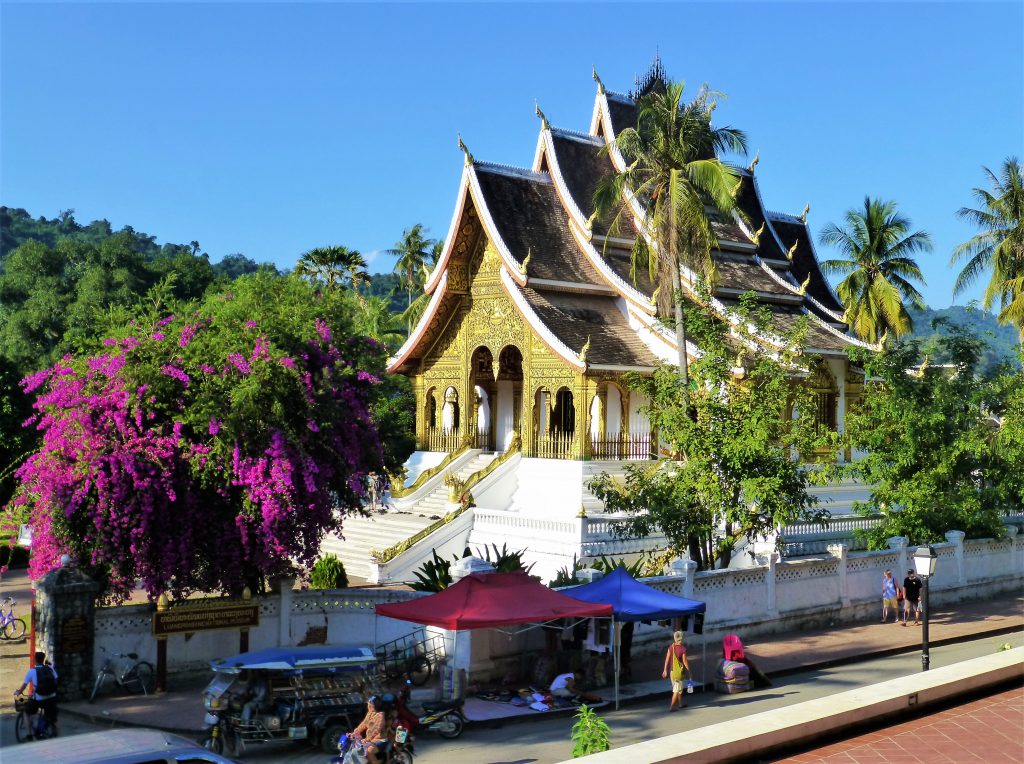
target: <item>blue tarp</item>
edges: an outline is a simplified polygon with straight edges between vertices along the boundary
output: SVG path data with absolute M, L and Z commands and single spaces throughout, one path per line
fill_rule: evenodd
M 215 671 L 264 670 L 286 670 L 335 669 L 358 668 L 376 663 L 376 657 L 372 649 L 364 647 L 305 646 L 303 647 L 275 647 L 211 661 L 211 666 Z
M 641 583 L 631 577 L 624 567 L 620 566 L 606 576 L 592 583 L 561 591 L 566 595 L 585 602 L 612 605 L 616 621 L 624 622 L 668 619 L 702 613 L 706 611 L 706 603 L 668 594 Z

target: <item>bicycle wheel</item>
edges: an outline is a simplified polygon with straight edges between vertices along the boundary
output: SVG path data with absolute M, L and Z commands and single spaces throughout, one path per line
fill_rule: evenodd
M 152 665 L 147 662 L 140 662 L 127 673 L 125 677 L 125 684 L 126 688 L 135 693 L 140 692 L 146 695 L 151 694 L 155 685 L 155 672 Z
M 18 640 L 24 637 L 27 627 L 23 618 L 14 618 L 5 625 L 3 632 L 3 638 L 13 640 Z
M 430 678 L 432 673 L 432 664 L 428 658 L 424 656 L 418 656 L 411 659 L 407 665 L 407 670 L 410 680 L 416 686 L 421 686 L 427 682 Z
M 32 740 L 31 720 L 26 712 L 22 711 L 17 714 L 15 721 L 15 736 L 18 743 L 20 743 Z

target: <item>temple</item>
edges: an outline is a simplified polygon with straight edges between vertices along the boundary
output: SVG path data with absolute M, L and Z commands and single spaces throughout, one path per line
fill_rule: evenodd
M 634 219 L 614 232 L 594 211 L 593 194 L 599 180 L 626 167 L 612 140 L 623 128 L 636 124 L 637 108 L 633 97 L 608 91 L 594 73 L 597 89 L 588 132 L 553 127 L 538 106 L 539 133 L 531 167 L 514 167 L 477 160 L 459 137 L 464 166 L 445 247 L 424 288 L 431 298 L 424 315 L 390 363 L 389 372 L 408 375 L 415 391 L 417 448 L 403 482 L 395 484 L 395 504 L 413 513 L 417 507 L 441 514 L 472 503 L 476 505 L 463 541 L 491 543 L 528 541 L 538 563 L 553 570 L 573 558 L 616 550 L 579 530 L 575 543 L 560 541 L 559 552 L 545 553 L 545 523 L 523 523 L 526 518 L 564 523 L 601 509 L 584 484 L 597 467 L 614 472 L 617 465 L 656 456 L 657 446 L 643 412 L 647 400 L 622 382 L 625 372 L 651 373 L 660 363 L 676 363 L 678 352 L 674 332 L 659 321 L 653 297 L 655 286 L 644 269 L 631 270 L 632 236 L 641 235 L 642 211 L 633 203 Z M 800 216 L 767 211 L 755 174 L 756 160 L 741 175 L 738 205 L 744 215 L 713 222 L 719 246 L 713 253 L 717 274 L 711 299 L 700 303 L 724 322 L 734 322 L 738 297 L 752 290 L 771 311 L 777 326 L 786 330 L 801 316 L 810 316 L 805 351 L 818 359 L 804 383 L 814 387 L 819 425 L 842 430 L 846 410 L 862 392 L 863 374 L 849 363 L 846 350 L 855 345 L 870 347 L 850 336 L 841 306 L 819 267 L 805 211 Z M 441 540 L 429 526 L 409 539 L 373 555 L 378 568 L 421 546 L 420 560 Z M 696 300 L 695 275 L 682 273 L 683 293 Z M 761 334 L 764 349 L 781 343 L 780 338 Z M 655 538 L 646 545 L 620 552 L 638 552 L 658 545 Z M 430 496 L 449 503 L 430 507 Z M 691 359 L 701 350 L 687 346 Z M 393 578 L 378 571 L 370 578 Z

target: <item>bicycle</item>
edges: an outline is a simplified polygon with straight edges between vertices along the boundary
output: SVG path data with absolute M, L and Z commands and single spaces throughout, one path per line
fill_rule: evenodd
M 155 685 L 155 673 L 152 664 L 144 661 L 139 661 L 136 653 L 123 654 L 119 653 L 111 654 L 101 645 L 100 650 L 108 655 L 103 665 L 97 673 L 89 702 L 94 704 L 96 696 L 107 677 L 111 677 L 117 687 L 122 687 L 133 693 L 141 692 L 145 695 L 151 694 Z M 115 666 L 115 658 L 121 661 L 119 666 Z
M 14 606 L 17 602 L 8 595 L 0 606 L 0 638 L 14 640 L 18 640 L 24 637 L 27 627 L 25 620 L 22 618 L 14 616 Z
M 24 695 L 17 695 L 15 699 L 15 707 L 17 714 L 15 722 L 15 739 L 19 743 L 35 740 L 44 740 L 58 735 L 40 706 L 35 713 L 30 715 L 27 710 L 28 700 Z

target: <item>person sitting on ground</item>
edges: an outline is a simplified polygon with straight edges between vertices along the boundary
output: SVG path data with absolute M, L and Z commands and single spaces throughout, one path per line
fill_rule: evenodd
M 363 720 L 353 731 L 353 737 L 360 738 L 366 741 L 366 753 L 369 764 L 380 764 L 381 760 L 377 755 L 388 746 L 387 731 L 387 720 L 379 698 L 371 695 L 367 703 L 367 713 Z
M 25 675 L 23 683 L 14 693 L 15 697 L 20 696 L 29 684 L 33 687 L 33 695 L 26 701 L 25 711 L 30 719 L 40 708 L 50 727 L 52 736 L 56 737 L 58 732 L 57 723 L 58 718 L 57 695 L 57 673 L 45 660 L 45 652 L 37 651 L 34 656 L 35 660 L 35 666 L 29 669 Z M 34 733 L 34 728 L 30 734 Z
M 749 656 L 745 652 L 741 640 L 738 635 L 726 635 L 723 639 L 723 659 L 742 663 L 748 667 L 750 677 L 756 688 L 770 687 L 772 684 L 765 674 L 760 671 Z
M 580 676 L 578 673 L 564 673 L 555 677 L 550 686 L 550 692 L 553 697 L 570 700 L 577 699 L 587 702 L 601 702 L 601 697 L 581 691 L 577 686 Z

